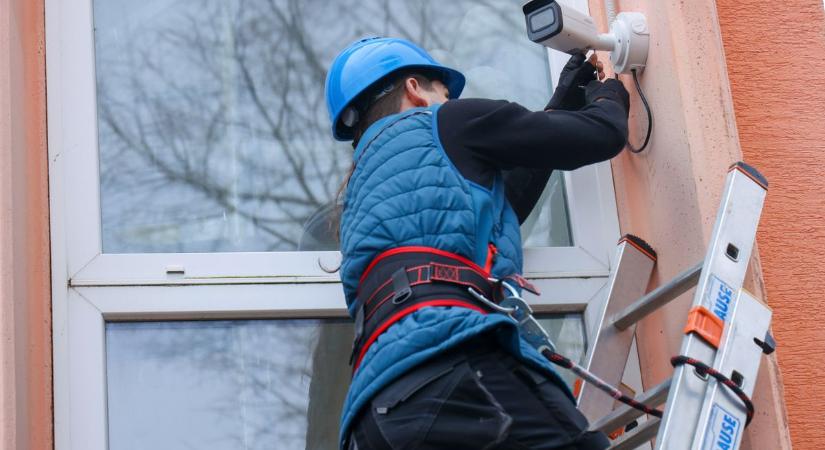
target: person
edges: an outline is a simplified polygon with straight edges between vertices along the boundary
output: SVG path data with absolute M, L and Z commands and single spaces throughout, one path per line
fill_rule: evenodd
M 367 38 L 351 44 L 334 59 L 326 79 L 326 97 L 335 139 L 354 142 L 353 167 L 344 188 L 340 228 L 341 276 L 349 313 L 355 320 L 356 336 L 352 354 L 353 376 L 341 416 L 340 445 L 345 449 L 604 449 L 610 444 L 603 433 L 587 432 L 587 421 L 576 408 L 573 395 L 548 361 L 520 337 L 513 321 L 476 297 L 500 302 L 504 282 L 519 290 L 532 288 L 522 277 L 522 248 L 519 226 L 534 208 L 553 170 L 570 170 L 617 156 L 627 141 L 628 93 L 617 79 L 606 79 L 597 57 L 572 56 L 562 72 L 558 86 L 544 111 L 533 111 L 504 100 L 458 99 L 466 81 L 461 73 L 438 63 L 425 51 L 409 41 L 392 38 Z

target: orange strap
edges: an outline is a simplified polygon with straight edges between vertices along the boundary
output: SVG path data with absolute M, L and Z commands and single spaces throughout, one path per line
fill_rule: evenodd
M 620 427 L 620 428 L 616 430 L 609 434 L 608 433 L 608 438 L 611 440 L 615 440 L 624 434 L 625 430 L 625 427 Z
M 492 243 L 488 243 L 488 251 L 485 263 L 484 269 L 487 273 L 491 273 L 492 268 L 497 252 L 496 246 Z
M 583 386 L 583 381 L 581 378 L 577 378 L 574 382 L 573 390 L 573 394 L 575 398 L 579 399 L 579 396 L 581 392 L 581 390 Z
M 724 330 L 724 321 L 719 318 L 706 308 L 702 306 L 697 306 L 689 311 L 687 323 L 684 330 L 684 334 L 695 333 L 708 343 L 718 349 L 721 342 L 722 335 Z

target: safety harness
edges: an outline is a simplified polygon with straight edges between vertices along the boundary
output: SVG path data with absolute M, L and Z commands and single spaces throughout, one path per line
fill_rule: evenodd
M 520 275 L 512 275 L 503 279 L 492 278 L 489 272 L 468 259 L 456 254 L 434 248 L 410 246 L 396 248 L 382 253 L 373 260 L 361 277 L 356 300 L 355 337 L 350 361 L 356 371 L 368 349 L 383 332 L 409 314 L 428 306 L 463 307 L 485 314 L 492 312 L 505 313 L 517 323 L 521 336 L 551 362 L 572 371 L 578 376 L 619 401 L 643 412 L 661 418 L 662 411 L 635 400 L 573 361 L 557 352 L 547 333 L 535 319 L 529 306 L 520 296 L 514 285 L 538 295 L 535 288 Z M 694 365 L 699 373 L 712 376 L 729 388 L 743 401 L 747 410 L 747 426 L 753 417 L 754 411 L 752 402 L 736 384 L 720 373 L 698 361 L 682 356 L 678 356 L 671 359 L 673 365 L 687 364 Z
M 429 306 L 452 307 L 462 307 L 486 314 L 495 310 L 495 305 L 479 298 L 492 300 L 493 304 L 503 299 L 502 282 L 508 281 L 517 286 L 537 294 L 536 289 L 520 275 L 512 275 L 502 279 L 491 278 L 488 268 L 482 268 L 469 259 L 453 253 L 429 247 L 407 246 L 388 250 L 378 255 L 365 270 L 360 280 L 356 300 L 355 335 L 350 362 L 356 371 L 368 349 L 383 332 L 409 314 Z

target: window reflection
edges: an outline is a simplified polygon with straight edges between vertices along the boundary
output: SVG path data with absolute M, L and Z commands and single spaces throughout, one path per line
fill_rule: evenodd
M 339 414 L 350 376 L 347 360 L 352 337 L 352 324 L 343 321 L 280 320 L 272 321 L 117 323 L 107 324 L 107 376 L 110 449 L 274 449 L 336 449 Z
M 351 146 L 331 140 L 323 95 L 325 73 L 336 52 L 354 39 L 373 34 L 404 37 L 420 43 L 437 58 L 466 72 L 469 83 L 464 95 L 512 99 L 537 110 L 545 105 L 551 91 L 544 49 L 526 40 L 519 0 L 404 1 L 364 0 L 210 0 L 195 2 L 167 0 L 98 0 L 94 1 L 103 248 L 106 253 L 151 252 L 289 251 L 337 248 L 334 221 L 318 217 L 332 212 L 336 193 L 350 162 Z M 555 221 L 541 220 L 533 229 L 531 245 L 569 245 L 563 199 L 545 204 Z
M 352 338 L 352 323 L 342 320 L 300 320 L 212 321 L 106 323 L 108 437 L 110 450 L 177 449 L 221 450 L 226 449 L 295 449 L 324 450 L 336 448 L 339 416 L 350 378 L 348 360 Z M 540 319 L 561 352 L 578 361 L 584 356 L 585 342 L 581 314 L 547 315 Z M 560 374 L 572 385 L 572 375 L 560 369 Z

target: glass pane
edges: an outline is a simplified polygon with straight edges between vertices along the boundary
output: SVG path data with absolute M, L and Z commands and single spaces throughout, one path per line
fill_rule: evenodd
M 570 231 L 569 220 L 563 175 L 561 171 L 556 171 L 551 174 L 550 179 L 536 207 L 522 225 L 521 230 L 524 247 L 569 246 L 573 245 L 572 235 Z
M 350 378 L 348 360 L 352 337 L 352 324 L 343 321 L 293 320 L 263 321 L 109 323 L 106 327 L 107 349 L 107 377 L 110 450 L 167 449 L 331 449 L 336 448 L 339 416 Z
M 360 37 L 376 34 L 405 37 L 420 43 L 439 59 L 464 71 L 469 81 L 465 97 L 508 98 L 535 110 L 544 107 L 551 91 L 545 50 L 526 38 L 520 0 L 390 1 L 380 0 L 206 0 L 195 2 L 168 0 L 94 0 L 103 244 L 106 253 L 150 252 L 292 251 L 336 248 L 334 204 L 338 188 L 351 163 L 351 146 L 331 140 L 323 93 L 326 69 L 342 46 Z M 529 240 L 535 245 L 568 245 L 562 223 L 566 223 L 560 182 L 547 195 L 542 215 L 553 218 L 539 222 Z
M 110 450 L 167 449 L 301 449 L 324 450 L 336 448 L 339 416 L 350 378 L 349 356 L 353 326 L 344 320 L 296 320 L 214 321 L 107 323 L 106 334 L 109 446 Z M 541 320 L 562 353 L 580 362 L 585 348 L 581 314 L 544 316 Z M 571 383 L 569 373 L 559 371 Z
M 537 319 L 542 326 L 548 333 L 558 352 L 572 360 L 579 363 L 583 363 L 587 345 L 586 336 L 584 327 L 583 316 L 579 313 L 571 313 L 569 314 L 545 314 L 537 315 Z M 557 367 L 558 372 L 572 390 L 576 377 L 571 371 Z

